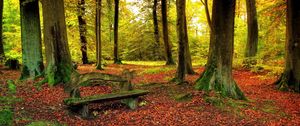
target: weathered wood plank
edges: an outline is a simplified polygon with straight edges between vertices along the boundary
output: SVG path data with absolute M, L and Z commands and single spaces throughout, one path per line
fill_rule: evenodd
M 87 103 L 94 103 L 106 101 L 119 100 L 127 98 L 135 98 L 139 96 L 145 95 L 149 93 L 149 91 L 143 90 L 134 90 L 130 91 L 122 91 L 117 93 L 113 93 L 107 94 L 97 95 L 81 98 L 69 98 L 64 100 L 64 103 L 67 105 L 72 106 L 79 105 Z

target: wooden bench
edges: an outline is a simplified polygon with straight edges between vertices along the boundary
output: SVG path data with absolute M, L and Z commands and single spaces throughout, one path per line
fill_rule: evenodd
M 122 103 L 126 104 L 129 108 L 134 109 L 137 107 L 137 97 L 145 95 L 149 93 L 148 91 L 144 90 L 133 89 L 133 86 L 132 86 L 130 81 L 115 75 L 106 74 L 98 73 L 93 73 L 88 76 L 92 75 L 92 79 L 86 76 L 87 77 L 82 77 L 84 81 L 79 81 L 81 86 L 82 85 L 89 85 L 89 83 L 92 83 L 93 87 L 95 85 L 107 85 L 113 87 L 113 88 L 118 87 L 116 91 L 115 89 L 113 93 L 105 94 L 101 94 L 85 97 L 81 97 L 80 94 L 79 87 L 72 90 L 70 94 L 71 98 L 64 99 L 64 104 L 68 106 L 68 108 L 71 112 L 76 113 L 80 115 L 84 118 L 89 118 L 90 114 L 88 106 L 89 103 L 102 103 L 110 101 L 119 100 L 121 100 Z M 118 86 L 114 84 L 109 84 L 106 82 L 118 82 Z M 98 74 L 97 77 L 101 76 L 100 78 L 96 79 L 95 78 L 96 74 Z

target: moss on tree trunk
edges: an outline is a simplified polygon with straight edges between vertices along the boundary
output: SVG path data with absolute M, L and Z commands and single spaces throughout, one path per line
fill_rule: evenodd
M 72 73 L 77 71 L 73 70 L 71 58 L 68 45 L 66 29 L 64 10 L 64 4 L 63 0 L 43 0 L 42 3 L 43 7 L 44 31 L 44 40 L 46 52 L 46 59 L 47 63 L 46 74 L 45 79 L 47 79 L 49 85 L 52 86 L 59 83 L 66 83 L 70 81 Z
M 22 48 L 22 59 L 23 63 L 21 77 L 20 79 L 34 78 L 38 76 L 42 75 L 44 67 L 43 63 L 42 52 L 41 37 L 40 24 L 39 9 L 38 0 L 36 0 L 29 2 L 23 2 L 26 0 L 20 0 L 21 21 L 21 28 Z
M 196 82 L 196 90 L 203 90 L 208 92 L 213 91 L 216 93 L 220 94 L 225 97 L 230 97 L 236 99 L 246 99 L 244 95 L 234 80 L 232 74 L 233 47 L 234 33 L 234 26 L 235 4 L 236 0 L 215 0 L 213 4 L 212 23 L 212 29 L 210 39 L 210 47 L 209 56 L 206 68 L 204 72 Z
M 212 91 L 219 94 L 224 97 L 229 97 L 235 99 L 247 100 L 243 93 L 239 88 L 233 78 L 233 77 L 227 72 L 231 70 L 227 70 L 221 71 L 223 70 L 217 70 L 217 68 L 215 67 L 210 67 L 205 70 L 205 71 L 201 76 L 196 82 L 196 87 L 194 87 L 198 90 L 203 90 L 207 92 Z M 226 76 L 226 75 L 230 75 L 231 76 Z

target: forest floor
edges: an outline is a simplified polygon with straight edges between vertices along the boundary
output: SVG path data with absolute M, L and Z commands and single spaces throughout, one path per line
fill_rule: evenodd
M 188 125 L 192 126 L 201 125 L 296 125 L 300 126 L 300 94 L 289 92 L 284 92 L 276 90 L 273 83 L 277 78 L 266 76 L 267 72 L 255 73 L 242 69 L 234 70 L 234 77 L 239 86 L 250 101 L 240 101 L 229 99 L 220 99 L 214 96 L 208 97 L 204 92 L 194 90 L 194 83 L 204 69 L 203 67 L 195 67 L 194 70 L 199 74 L 186 76 L 189 84 L 178 85 L 167 82 L 172 79 L 176 70 L 176 66 L 154 66 L 132 65 L 110 65 L 106 66 L 104 71 L 95 70 L 93 65 L 81 65 L 77 68 L 80 73 L 97 72 L 101 72 L 120 75 L 124 69 L 136 70 L 136 74 L 132 81 L 136 89 L 145 89 L 151 91 L 148 95 L 140 97 L 139 107 L 135 110 L 130 109 L 118 102 L 112 102 L 101 104 L 91 104 L 92 111 L 96 118 L 87 120 L 82 119 L 78 116 L 70 114 L 63 103 L 63 99 L 68 97 L 62 86 L 48 87 L 46 84 L 39 89 L 33 86 L 34 81 L 22 82 L 16 81 L 17 91 L 14 95 L 8 93 L 6 80 L 10 79 L 15 80 L 20 76 L 20 72 L 6 69 L 2 66 L 0 70 L 2 73 L 0 77 L 0 96 L 9 98 L 12 104 L 8 103 L 0 103 L 0 107 L 11 105 L 14 115 L 14 125 L 24 125 L 36 121 L 45 121 L 56 122 L 72 126 L 114 125 L 179 125 L 177 126 Z M 97 86 L 93 87 L 84 87 L 80 88 L 82 96 L 105 93 L 109 88 L 102 86 Z

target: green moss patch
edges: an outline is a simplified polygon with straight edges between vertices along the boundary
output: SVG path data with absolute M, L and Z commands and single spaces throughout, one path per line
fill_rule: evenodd
M 37 122 L 33 122 L 25 126 L 67 126 L 62 124 L 61 124 L 57 122 L 53 122 L 43 121 L 35 121 Z
M 194 96 L 190 93 L 185 93 L 187 94 L 182 94 L 174 95 L 173 98 L 177 101 L 183 102 L 184 101 L 190 101 L 193 97 Z
M 11 126 L 13 122 L 13 112 L 9 109 L 2 109 L 4 110 L 0 110 L 0 126 Z

